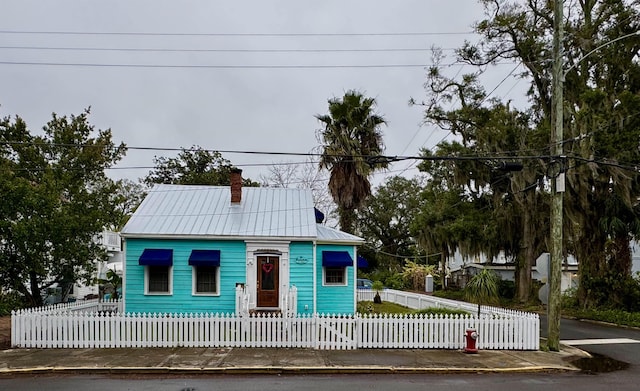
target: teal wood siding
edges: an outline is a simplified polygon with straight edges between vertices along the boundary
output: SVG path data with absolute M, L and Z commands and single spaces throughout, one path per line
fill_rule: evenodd
M 354 271 L 355 267 L 354 246 L 324 245 L 318 245 L 316 250 L 317 300 L 317 312 L 327 314 L 353 314 L 355 310 L 354 295 L 355 291 L 354 284 Z M 354 266 L 347 268 L 347 286 L 324 286 L 323 281 L 322 251 L 348 251 L 354 261 Z
M 125 312 L 149 313 L 235 313 L 235 287 L 237 282 L 246 283 L 246 247 L 244 241 L 174 240 L 126 239 Z M 168 249 L 173 249 L 172 286 L 172 295 L 144 295 L 144 266 L 139 266 L 139 258 L 145 248 Z M 219 296 L 192 296 L 192 268 L 187 261 L 193 249 L 203 249 L 221 250 Z
M 297 314 L 313 314 L 313 246 L 311 242 L 292 242 L 290 245 L 290 285 L 295 285 L 298 293 L 297 300 Z

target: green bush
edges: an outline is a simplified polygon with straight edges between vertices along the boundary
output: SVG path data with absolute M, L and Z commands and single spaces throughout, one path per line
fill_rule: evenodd
M 400 290 L 404 290 L 407 286 L 406 282 L 402 275 L 399 273 L 394 273 L 386 278 L 386 279 L 380 281 L 383 281 L 385 286 L 391 289 Z
M 392 302 L 375 303 L 371 301 L 361 301 L 357 303 L 357 312 L 361 314 L 405 314 L 413 312 L 408 308 Z
M 357 303 L 357 312 L 361 314 L 414 314 L 437 315 L 453 315 L 457 314 L 462 315 L 469 315 L 468 311 L 443 308 L 427 308 L 416 311 L 404 306 L 390 302 L 386 302 L 379 304 L 369 301 L 362 301 Z
M 16 292 L 9 293 L 0 293 L 0 316 L 6 316 L 11 314 L 11 311 L 20 309 L 25 308 L 26 304 L 24 300 L 23 296 Z
M 446 290 L 437 290 L 433 292 L 433 296 L 438 297 L 445 298 L 453 300 L 465 301 L 464 293 L 465 292 L 461 290 L 450 289 Z
M 589 309 L 587 310 L 576 310 L 572 312 L 572 315 L 580 319 L 587 319 L 628 326 L 635 327 L 640 327 L 640 312 L 630 312 L 618 310 L 606 309 Z
M 640 272 L 637 272 L 633 278 L 628 278 L 624 280 L 623 284 L 622 293 L 623 291 L 622 302 L 623 307 L 626 311 L 633 312 L 640 312 Z
M 470 315 L 469 312 L 463 310 L 459 310 L 443 308 L 437 308 L 433 307 L 435 308 L 426 308 L 415 312 L 416 314 L 439 315 Z
M 509 299 L 513 299 L 515 296 L 515 283 L 514 281 L 504 280 L 500 279 L 498 282 L 498 295 L 502 298 Z
M 399 290 L 403 290 L 407 288 L 406 283 L 404 279 L 400 273 L 396 272 L 392 272 L 384 270 L 380 270 L 367 274 L 364 278 L 368 278 L 373 281 L 382 281 L 385 287 L 392 289 Z
M 576 309 L 580 306 L 578 305 L 577 292 L 577 288 L 574 287 L 567 290 L 562 294 L 561 301 L 561 308 L 566 309 Z
M 434 265 L 426 265 L 417 263 L 410 260 L 406 260 L 403 268 L 402 275 L 404 280 L 407 284 L 412 290 L 421 291 L 425 291 L 425 280 L 427 275 L 432 275 L 437 281 L 438 277 L 438 273 Z

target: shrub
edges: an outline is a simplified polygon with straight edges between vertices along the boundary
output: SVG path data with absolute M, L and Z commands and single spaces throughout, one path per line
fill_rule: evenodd
M 398 304 L 387 302 L 381 304 L 377 304 L 370 301 L 362 301 L 357 303 L 357 312 L 361 314 L 415 314 L 438 315 L 453 315 L 457 314 L 464 315 L 469 315 L 469 313 L 463 310 L 450 309 L 444 308 L 427 308 L 420 310 L 413 310 L 407 307 L 402 306 Z
M 437 273 L 435 265 L 429 265 L 419 264 L 410 260 L 406 260 L 405 265 L 403 269 L 402 275 L 408 283 L 410 288 L 414 290 L 425 291 L 425 280 L 426 276 L 430 274 L 434 276 L 434 280 L 437 279 Z
M 464 292 L 464 291 L 457 289 L 450 289 L 446 290 L 437 290 L 433 292 L 433 296 L 445 298 L 453 300 L 465 301 Z
M 364 278 L 368 278 L 373 281 L 382 281 L 385 286 L 391 289 L 402 290 L 407 288 L 405 281 L 401 274 L 396 272 L 384 271 L 379 270 L 368 274 L 364 277 L 359 275 L 359 277 Z
M 587 310 L 577 310 L 571 313 L 575 316 L 581 319 L 587 319 L 600 321 L 620 325 L 624 325 L 634 327 L 640 327 L 640 312 L 630 312 L 618 310 L 606 309 L 589 309 Z
M 509 299 L 513 299 L 515 296 L 515 283 L 514 281 L 504 280 L 500 279 L 498 282 L 498 295 L 502 298 Z
M 469 312 L 463 310 L 455 309 L 440 308 L 430 307 L 431 308 L 426 308 L 415 312 L 416 314 L 439 315 L 470 315 Z
M 27 307 L 24 298 L 24 297 L 17 292 L 12 292 L 8 293 L 0 293 L 0 316 L 10 315 L 12 311 Z
M 574 287 L 567 290 L 562 294 L 561 301 L 561 308 L 566 309 L 576 309 L 579 307 L 577 295 L 577 288 Z

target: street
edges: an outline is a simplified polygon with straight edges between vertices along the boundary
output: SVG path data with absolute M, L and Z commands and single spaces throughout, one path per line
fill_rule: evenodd
M 613 327 L 596 323 L 566 319 L 562 319 L 561 324 L 560 335 L 561 343 L 574 346 L 589 352 L 609 357 L 619 361 L 630 364 L 628 371 L 635 372 L 640 376 L 640 330 L 627 328 Z M 547 336 L 547 326 L 546 317 L 541 316 L 540 320 L 541 330 L 541 336 Z
M 553 390 L 561 389 L 602 390 L 637 390 L 640 377 L 637 373 L 626 371 L 597 375 L 590 375 L 578 373 L 494 374 L 475 375 L 471 374 L 459 375 L 455 374 L 435 375 L 335 375 L 295 376 L 232 376 L 181 378 L 176 377 L 134 378 L 120 376 L 116 377 L 70 376 L 40 376 L 32 378 L 22 377 L 10 379 L 0 379 L 0 390 L 46 390 L 50 391 L 75 390 L 110 391 L 117 390 L 190 391 L 206 390 L 245 391 L 261 390 L 296 391 L 303 389 L 307 391 L 323 391 L 329 389 L 354 390 L 358 389 L 403 391 L 414 390 L 440 390 L 465 389 L 483 391 L 539 390 L 543 387 Z

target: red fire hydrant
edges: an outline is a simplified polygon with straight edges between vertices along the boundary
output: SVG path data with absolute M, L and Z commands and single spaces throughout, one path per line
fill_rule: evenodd
M 466 353 L 476 353 L 479 351 L 476 347 L 476 343 L 478 336 L 476 330 L 472 329 L 467 329 L 466 332 L 465 336 L 466 340 L 466 345 L 464 349 L 465 354 Z

